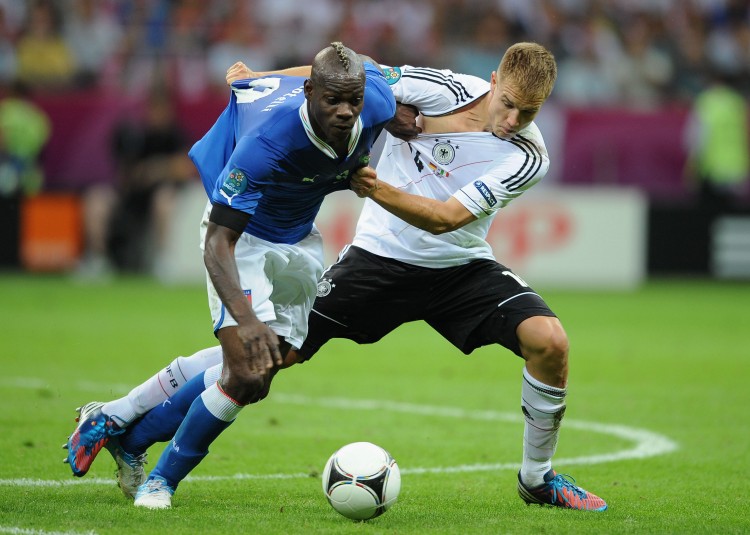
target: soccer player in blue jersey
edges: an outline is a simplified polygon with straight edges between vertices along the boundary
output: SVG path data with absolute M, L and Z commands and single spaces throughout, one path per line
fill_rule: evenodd
M 326 194 L 349 188 L 350 175 L 368 163 L 373 142 L 395 113 L 395 99 L 379 66 L 336 41 L 316 55 L 309 78 L 277 76 L 235 82 L 229 104 L 214 126 L 190 151 L 210 199 L 202 225 L 209 303 L 216 333 L 224 356 L 222 376 L 195 399 L 175 435 L 135 498 L 135 505 L 151 508 L 170 508 L 172 495 L 180 482 L 207 455 L 209 445 L 233 422 L 243 407 L 264 398 L 290 347 L 300 347 L 307 333 L 307 319 L 323 269 L 322 241 L 313 221 Z M 69 440 L 69 461 L 75 475 L 84 475 L 96 453 L 104 444 L 98 436 L 117 435 L 116 423 L 101 416 L 101 404 L 82 408 L 79 426 Z

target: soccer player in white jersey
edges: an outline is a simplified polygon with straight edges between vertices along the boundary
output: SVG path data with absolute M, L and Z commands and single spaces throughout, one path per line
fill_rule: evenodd
M 509 48 L 489 83 L 478 83 L 476 78 L 430 69 L 407 68 L 385 70 L 398 102 L 416 106 L 422 113 L 422 133 L 408 142 L 389 136 L 377 168 L 362 168 L 352 181 L 352 188 L 367 198 L 352 243 L 322 276 L 311 315 L 309 335 L 297 354 L 308 360 L 330 338 L 348 338 L 360 343 L 372 343 L 403 323 L 422 319 L 467 355 L 480 346 L 501 344 L 524 359 L 521 406 L 525 420 L 523 460 L 518 476 L 518 491 L 523 501 L 582 510 L 604 511 L 607 503 L 551 468 L 565 406 L 568 369 L 568 339 L 560 321 L 541 298 L 523 279 L 496 261 L 485 238 L 498 211 L 542 179 L 548 170 L 549 160 L 542 136 L 533 120 L 552 91 L 557 69 L 552 55 L 538 44 L 520 43 Z
M 490 82 L 444 70 L 408 67 L 386 69 L 386 76 L 399 103 L 417 107 L 421 112 L 419 129 L 413 124 L 389 125 L 389 130 L 418 135 L 407 142 L 389 134 L 376 170 L 360 169 L 351 187 L 366 200 L 353 242 L 321 277 L 305 343 L 286 358 L 285 366 L 311 358 L 330 338 L 348 338 L 360 343 L 373 343 L 406 321 L 424 320 L 467 355 L 481 345 L 500 344 L 523 358 L 522 409 L 525 419 L 523 459 L 518 476 L 518 491 L 523 501 L 581 510 L 604 511 L 608 505 L 551 468 L 565 406 L 568 366 L 568 338 L 559 320 L 540 297 L 517 275 L 496 261 L 485 239 L 491 222 L 499 210 L 543 178 L 550 164 L 543 139 L 533 120 L 552 90 L 556 76 L 555 60 L 547 50 L 534 43 L 520 43 L 508 48 Z M 169 405 L 151 411 L 120 440 L 129 442 L 124 449 L 140 456 L 155 439 L 168 440 L 170 423 L 175 418 L 175 401 L 192 388 L 199 390 L 220 372 L 220 364 L 183 385 L 195 369 L 221 360 L 215 348 L 175 362 L 112 406 L 138 407 L 141 413 L 165 394 L 160 388 L 179 365 L 183 373 L 169 390 L 181 389 Z M 237 63 L 228 73 L 228 79 L 258 74 Z M 120 461 L 121 473 L 128 474 L 128 466 Z

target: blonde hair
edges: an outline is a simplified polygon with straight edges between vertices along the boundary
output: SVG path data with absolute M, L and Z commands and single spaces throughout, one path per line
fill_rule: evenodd
M 531 42 L 521 42 L 513 45 L 507 49 L 500 63 L 497 73 L 499 79 L 513 82 L 527 94 L 546 99 L 551 94 L 557 75 L 557 68 L 555 59 L 552 53 L 541 45 Z

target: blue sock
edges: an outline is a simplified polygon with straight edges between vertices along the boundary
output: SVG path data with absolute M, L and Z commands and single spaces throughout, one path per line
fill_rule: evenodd
M 208 453 L 209 446 L 234 420 L 242 407 L 226 396 L 217 384 L 213 384 L 201 395 L 196 398 L 174 437 L 162 454 L 156 466 L 149 477 L 158 476 L 165 478 L 173 490 Z
M 172 438 L 187 414 L 193 402 L 205 389 L 204 376 L 206 372 L 202 372 L 186 383 L 171 397 L 163 403 L 152 409 L 141 418 L 126 428 L 126 432 L 119 437 L 121 447 L 131 455 L 139 455 L 147 451 L 149 447 L 158 442 L 165 442 Z

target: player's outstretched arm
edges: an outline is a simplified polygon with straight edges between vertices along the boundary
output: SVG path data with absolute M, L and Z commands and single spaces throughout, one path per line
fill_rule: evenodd
M 252 78 L 257 78 L 272 75 L 280 75 L 306 77 L 311 76 L 311 65 L 298 66 L 278 70 L 268 71 L 254 71 L 241 61 L 238 61 L 227 69 L 226 81 L 229 86 L 236 80 Z M 360 54 L 363 61 L 368 62 L 374 65 L 382 71 L 382 67 L 371 58 Z
M 359 197 L 368 197 L 391 213 L 410 224 L 433 234 L 440 234 L 458 229 L 477 219 L 469 210 L 454 197 L 441 201 L 407 193 L 387 183 L 378 180 L 376 170 L 370 167 L 365 167 L 358 170 L 353 176 L 351 182 L 351 188 Z
M 231 85 L 233 81 L 250 78 L 257 78 L 276 74 L 283 75 L 292 76 L 309 77 L 311 73 L 311 65 L 292 67 L 284 69 L 271 71 L 254 71 L 242 62 L 238 61 L 227 70 L 226 79 L 227 84 Z
M 405 141 L 413 139 L 421 132 L 421 128 L 417 127 L 416 119 L 419 113 L 416 107 L 397 103 L 397 110 L 394 119 L 387 125 L 385 129 L 394 136 Z M 234 81 L 251 78 L 257 78 L 270 75 L 277 74 L 292 76 L 309 77 L 311 73 L 311 66 L 300 66 L 274 71 L 254 71 L 242 62 L 238 61 L 227 70 L 226 79 L 227 84 L 231 85 Z M 380 64 L 374 63 L 372 59 L 366 56 L 362 56 L 363 60 L 370 62 L 380 68 Z

